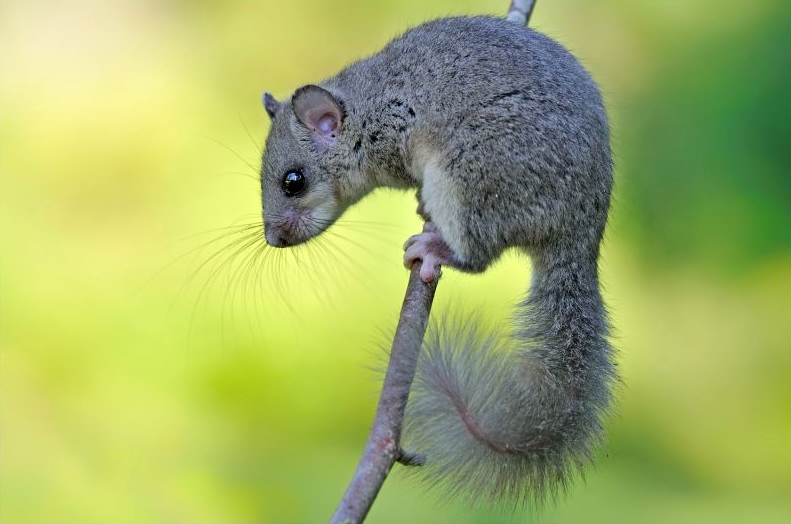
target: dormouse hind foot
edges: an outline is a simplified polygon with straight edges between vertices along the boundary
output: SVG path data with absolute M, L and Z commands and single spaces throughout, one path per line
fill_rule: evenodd
M 459 266 L 458 258 L 444 240 L 436 225 L 431 222 L 425 222 L 422 233 L 411 236 L 405 243 L 404 265 L 409 269 L 416 260 L 422 260 L 420 272 L 421 279 L 427 283 L 437 280 L 441 274 L 441 265 Z

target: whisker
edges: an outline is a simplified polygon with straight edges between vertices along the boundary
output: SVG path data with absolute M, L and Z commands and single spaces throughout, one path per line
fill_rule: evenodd
M 228 175 L 241 176 L 248 178 L 252 180 L 258 184 L 260 183 L 260 177 L 256 175 L 253 175 L 249 173 L 240 171 L 225 171 L 217 174 L 217 178 Z
M 256 172 L 260 171 L 258 167 L 254 165 L 239 153 L 230 147 L 218 140 L 207 135 L 198 134 L 196 135 L 200 137 L 215 143 L 228 151 L 237 157 L 241 161 L 249 167 L 252 171 Z
M 263 144 L 258 140 L 254 138 L 250 130 L 246 124 L 240 112 L 238 115 L 241 124 L 246 133 L 257 152 L 259 157 L 263 154 Z
M 257 271 L 259 269 L 259 256 L 262 249 L 265 249 L 266 245 L 262 243 L 251 251 L 244 273 L 244 277 L 242 281 L 242 299 L 245 305 L 251 305 L 248 307 L 244 307 L 245 315 L 248 327 L 253 334 L 264 334 L 261 318 L 258 299 L 260 295 L 255 288 Z M 250 310 L 252 309 L 256 319 L 255 325 L 252 323 Z
M 191 248 L 180 254 L 159 268 L 140 285 L 136 292 L 140 292 L 161 276 L 180 262 L 191 255 L 195 255 L 212 244 L 249 229 L 260 227 L 260 222 L 254 223 L 217 228 L 185 236 L 171 243 L 169 248 L 173 248 L 177 245 L 196 238 L 210 234 L 220 232 L 220 234 L 209 240 Z
M 246 252 L 242 255 L 241 260 L 237 265 L 236 269 L 233 269 L 230 275 L 228 284 L 225 290 L 222 301 L 222 311 L 221 316 L 223 323 L 222 333 L 224 338 L 225 330 L 224 325 L 226 307 L 230 313 L 230 321 L 232 326 L 234 323 L 234 315 L 236 302 L 234 298 L 237 294 L 240 279 L 239 275 L 245 270 L 247 262 L 255 253 L 255 249 L 246 250 Z M 260 240 L 255 243 L 258 244 Z M 243 294 L 243 299 L 245 298 Z
M 389 229 L 395 231 L 399 231 L 403 228 L 401 225 L 384 222 L 375 222 L 371 221 L 355 220 L 341 218 L 335 221 L 338 225 L 364 228 L 373 229 Z
M 194 269 L 179 289 L 171 306 L 171 310 L 175 305 L 175 301 L 181 296 L 185 294 L 186 290 L 203 270 L 219 257 L 224 254 L 233 246 L 245 241 L 246 238 L 255 236 L 255 232 L 246 232 L 243 230 L 228 234 L 223 234 L 193 249 L 181 256 L 178 260 L 182 259 L 191 254 L 196 255 L 206 248 L 217 243 L 225 240 L 226 242 L 217 249 Z M 171 267 L 175 262 L 170 264 Z M 232 239 L 228 240 L 229 236 Z
M 234 244 L 229 244 L 227 247 L 235 245 L 235 249 L 228 254 L 224 249 L 216 252 L 199 266 L 198 272 L 209 263 L 222 253 L 226 257 L 218 265 L 211 270 L 196 299 L 190 318 L 189 329 L 190 339 L 198 307 L 202 301 L 208 294 L 214 283 L 224 269 L 236 259 L 241 253 L 260 242 L 260 236 L 254 233 L 252 234 L 247 234 Z M 224 338 L 224 332 L 220 334 Z
M 274 306 L 288 311 L 294 318 L 302 314 L 295 306 L 294 295 L 295 278 L 301 279 L 300 288 L 314 294 L 321 304 L 335 305 L 339 297 L 348 296 L 352 278 L 355 284 L 361 283 L 371 295 L 375 294 L 369 278 L 361 278 L 360 274 L 370 274 L 370 269 L 359 254 L 383 256 L 381 252 L 370 248 L 368 238 L 379 242 L 392 241 L 370 232 L 393 231 L 399 229 L 397 225 L 346 219 L 337 221 L 325 220 L 310 216 L 304 217 L 294 224 L 294 234 L 301 238 L 313 236 L 306 242 L 286 249 L 274 248 L 265 242 L 260 212 L 246 214 L 237 220 L 242 222 L 210 230 L 186 237 L 192 239 L 212 235 L 177 258 L 172 264 L 189 256 L 199 256 L 201 259 L 179 290 L 177 296 L 181 296 L 202 276 L 189 317 L 189 338 L 193 335 L 201 309 L 209 304 L 209 297 L 218 291 L 221 325 L 220 337 L 223 347 L 233 342 L 230 338 L 235 331 L 227 329 L 239 323 L 253 335 L 266 333 L 267 319 L 266 310 Z M 288 218 L 278 213 L 267 213 L 268 220 L 284 220 Z M 369 232 L 365 241 L 352 232 L 356 230 Z

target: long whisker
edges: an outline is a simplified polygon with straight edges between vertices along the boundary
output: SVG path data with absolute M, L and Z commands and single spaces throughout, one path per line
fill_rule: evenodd
M 347 295 L 351 278 L 374 294 L 369 279 L 355 276 L 368 271 L 358 253 L 382 255 L 380 251 L 370 248 L 367 241 L 359 240 L 352 234 L 344 231 L 356 229 L 371 232 L 384 229 L 397 230 L 397 225 L 353 220 L 330 221 L 308 216 L 296 221 L 294 228 L 297 237 L 312 237 L 305 243 L 285 249 L 272 247 L 266 243 L 259 213 L 249 213 L 243 218 L 255 220 L 213 229 L 186 238 L 192 239 L 213 235 L 174 260 L 168 267 L 189 256 L 200 256 L 201 260 L 190 274 L 179 290 L 177 296 L 183 295 L 200 275 L 204 275 L 189 316 L 189 335 L 191 339 L 200 308 L 208 305 L 208 298 L 221 284 L 220 295 L 221 340 L 224 347 L 229 341 L 226 326 L 242 321 L 251 334 L 266 334 L 267 316 L 259 313 L 277 304 L 296 317 L 303 313 L 296 310 L 293 298 L 293 278 L 301 278 L 307 286 L 301 287 L 314 293 L 321 303 L 335 306 L 339 297 Z M 285 220 L 283 216 L 276 213 L 268 213 L 268 220 Z M 367 238 L 382 242 L 391 240 L 368 234 Z M 238 318 L 239 307 L 245 320 Z M 209 249 L 207 257 L 201 255 Z M 272 292 L 278 299 L 272 300 Z
M 255 247 L 261 243 L 259 238 L 255 243 L 252 249 L 245 249 L 245 253 L 241 255 L 241 260 L 235 269 L 231 272 L 227 286 L 225 290 L 222 302 L 222 317 L 224 320 L 226 308 L 229 312 L 231 322 L 233 325 L 236 300 L 235 302 L 234 298 L 238 291 L 241 279 L 240 276 L 247 270 L 250 259 L 254 257 L 256 251 Z M 242 298 L 246 298 L 243 287 Z M 223 322 L 223 339 L 225 334 Z
M 254 233 L 247 233 L 238 240 L 233 243 L 226 246 L 227 247 L 236 246 L 229 254 L 224 249 L 216 252 L 208 259 L 201 264 L 197 272 L 199 272 L 222 253 L 225 257 L 217 266 L 210 270 L 210 272 L 198 295 L 190 317 L 189 328 L 190 335 L 191 333 L 197 313 L 198 306 L 207 294 L 222 271 L 238 257 L 243 252 L 260 242 L 260 234 Z
M 240 112 L 238 116 L 239 120 L 247 135 L 250 138 L 251 142 L 258 153 L 259 158 L 263 150 L 263 146 L 260 141 L 254 138 L 249 128 L 246 124 Z
M 252 171 L 257 172 L 259 171 L 259 167 L 253 164 L 239 153 L 230 147 L 216 139 L 209 136 L 201 134 L 196 135 L 200 137 L 215 143 L 228 151 L 237 157 L 241 161 L 249 167 Z

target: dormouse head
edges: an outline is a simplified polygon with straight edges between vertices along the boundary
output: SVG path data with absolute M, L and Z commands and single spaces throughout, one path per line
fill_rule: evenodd
M 261 174 L 263 217 L 267 244 L 276 247 L 287 247 L 302 243 L 321 233 L 337 219 L 345 209 L 360 197 L 348 188 L 348 180 L 354 177 L 344 127 L 346 115 L 342 101 L 323 87 L 308 85 L 298 89 L 288 102 L 279 102 L 267 92 L 263 97 L 263 103 L 272 123 L 263 156 Z

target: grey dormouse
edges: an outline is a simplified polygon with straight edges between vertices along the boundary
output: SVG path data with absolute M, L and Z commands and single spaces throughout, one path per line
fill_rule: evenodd
M 349 207 L 376 187 L 417 188 L 421 214 L 428 220 L 423 231 L 406 242 L 405 264 L 422 259 L 421 277 L 428 281 L 438 278 L 440 264 L 470 272 L 483 272 L 507 248 L 516 247 L 531 256 L 533 271 L 529 293 L 516 309 L 514 329 L 506 343 L 498 345 L 469 329 L 441 328 L 442 333 L 427 336 L 407 410 L 405 434 L 414 451 L 426 455 L 422 473 L 453 492 L 462 492 L 475 501 L 513 502 L 538 501 L 561 490 L 590 459 L 603 434 L 602 418 L 611 404 L 613 384 L 617 379 L 604 304 L 599 289 L 597 261 L 610 203 L 612 168 L 608 122 L 597 86 L 576 59 L 559 44 L 537 32 L 505 20 L 486 17 L 455 17 L 426 22 L 390 42 L 381 52 L 353 64 L 320 84 L 302 86 L 284 103 L 265 93 L 264 105 L 272 121 L 263 156 L 261 176 L 266 241 L 277 248 L 298 245 L 323 232 Z

